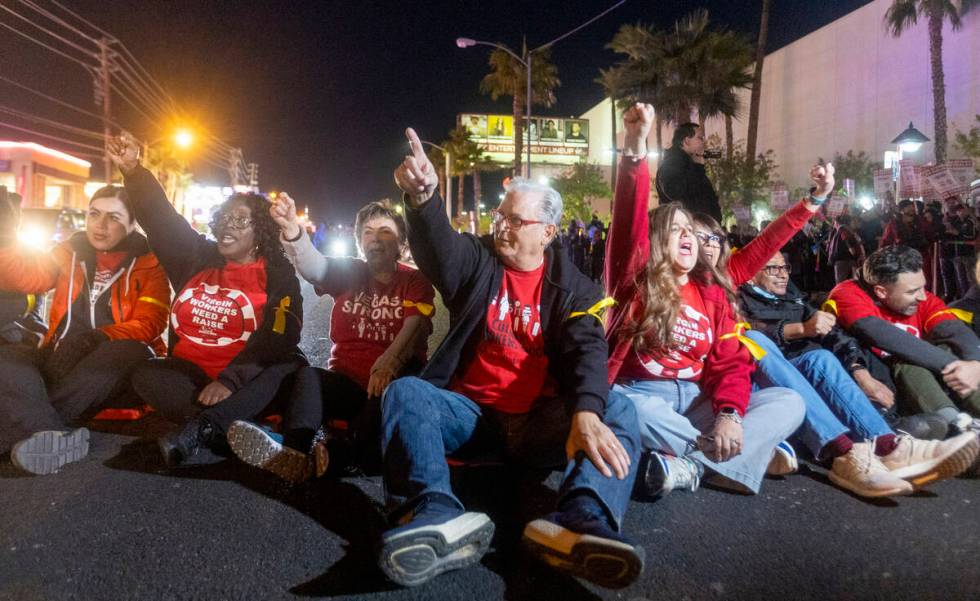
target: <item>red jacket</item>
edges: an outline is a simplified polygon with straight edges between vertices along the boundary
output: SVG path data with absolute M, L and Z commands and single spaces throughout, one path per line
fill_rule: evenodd
M 158 356 L 165 356 L 166 348 L 161 337 L 167 326 L 170 300 L 170 288 L 166 276 L 155 255 L 149 251 L 142 235 L 132 233 L 131 238 L 143 250 L 126 262 L 126 273 L 111 285 L 109 301 L 114 323 L 99 328 L 110 340 L 129 339 L 142 342 L 150 346 Z M 48 332 L 43 342 L 45 346 L 54 342 L 60 324 L 66 317 L 70 318 L 72 304 L 83 289 L 88 286 L 82 261 L 78 248 L 91 249 L 82 232 L 59 244 L 48 253 L 31 253 L 12 245 L 0 251 L 0 289 L 25 293 L 45 293 L 53 288 L 54 292 L 51 304 Z
M 735 251 L 728 262 L 728 274 L 735 288 L 749 281 L 763 268 L 770 258 L 784 246 L 809 220 L 814 214 L 807 208 L 805 202 L 801 200 L 770 224 L 755 238 L 743 247 Z
M 647 161 L 636 162 L 625 158 L 621 163 L 617 183 L 612 222 L 607 243 L 606 272 L 607 292 L 616 302 L 607 315 L 607 338 L 610 350 L 608 365 L 610 385 L 615 381 L 625 358 L 632 349 L 632 341 L 620 335 L 623 325 L 630 312 L 638 307 L 637 277 L 643 270 L 650 253 L 648 230 L 648 205 L 650 179 Z M 715 412 L 724 407 L 732 407 L 743 415 L 748 405 L 754 364 L 747 349 L 734 337 L 724 336 L 735 331 L 735 319 L 724 290 L 720 285 L 697 283 L 714 335 L 714 341 L 706 359 L 700 382 L 701 390 L 711 398 Z

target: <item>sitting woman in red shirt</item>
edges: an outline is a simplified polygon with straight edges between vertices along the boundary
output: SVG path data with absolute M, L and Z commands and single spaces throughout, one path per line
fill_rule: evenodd
M 369 203 L 356 214 L 355 233 L 361 257 L 326 258 L 317 251 L 297 221 L 294 201 L 282 193 L 271 213 L 281 229 L 282 245 L 300 273 L 319 293 L 334 297 L 330 325 L 331 354 L 326 369 L 308 366 L 299 371 L 285 414 L 282 440 L 245 420 L 233 424 L 227 436 L 232 449 L 244 462 L 270 471 L 289 481 L 299 482 L 325 470 L 328 462 L 337 471 L 352 462 L 373 471 L 380 467 L 380 397 L 392 379 L 419 371 L 426 359 L 426 339 L 431 330 L 434 290 L 428 280 L 417 270 L 399 263 L 407 248 L 406 223 L 387 201 Z M 323 438 L 321 427 L 325 419 L 347 419 L 353 439 L 353 458 L 344 457 L 345 444 L 318 444 Z
M 133 203 L 135 214 L 177 294 L 171 308 L 170 357 L 150 361 L 135 372 L 131 383 L 140 397 L 170 420 L 183 426 L 177 433 L 158 440 L 167 466 L 212 462 L 223 459 L 212 452 L 226 450 L 225 433 L 234 420 L 254 418 L 272 402 L 285 378 L 307 362 L 297 347 L 300 338 L 302 303 L 298 280 L 279 243 L 277 225 L 270 219 L 268 200 L 256 194 L 234 194 L 219 207 L 210 226 L 216 241 L 197 233 L 185 219 L 175 211 L 155 177 L 138 163 L 138 145 L 126 136 L 110 142 L 109 153 L 124 175 L 125 187 Z
M 607 255 L 608 292 L 618 302 L 610 317 L 608 334 L 610 342 L 609 376 L 615 390 L 631 398 L 637 410 L 646 462 L 640 473 L 640 488 L 652 497 L 680 488 L 696 490 L 706 469 L 721 477 L 715 482 L 745 492 L 757 493 L 776 445 L 800 426 L 804 412 L 802 400 L 792 389 L 770 388 L 752 393 L 750 377 L 755 366 L 736 329 L 733 291 L 727 277 L 699 257 L 699 246 L 690 216 L 677 202 L 659 206 L 648 218 L 649 179 L 645 143 L 652 121 L 653 108 L 648 105 L 636 105 L 624 114 L 627 153 L 621 164 Z

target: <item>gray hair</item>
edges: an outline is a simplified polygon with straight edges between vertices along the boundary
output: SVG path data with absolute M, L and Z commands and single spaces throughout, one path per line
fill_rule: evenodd
M 560 194 L 553 188 L 525 178 L 514 177 L 505 188 L 507 194 L 516 193 L 533 193 L 540 194 L 542 198 L 540 202 L 539 213 L 539 218 L 546 223 L 560 226 L 563 212 L 563 202 Z

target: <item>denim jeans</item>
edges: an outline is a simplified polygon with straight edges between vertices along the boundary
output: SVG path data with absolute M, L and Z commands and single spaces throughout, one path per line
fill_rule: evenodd
M 556 399 L 540 401 L 528 414 L 506 414 L 482 407 L 463 395 L 437 387 L 417 377 L 405 377 L 390 383 L 382 398 L 382 447 L 384 451 L 384 480 L 387 504 L 396 514 L 413 504 L 419 496 L 430 493 L 442 493 L 463 507 L 451 488 L 446 455 L 466 456 L 493 449 L 537 467 L 564 467 L 564 476 L 559 493 L 559 502 L 572 492 L 589 491 L 603 504 L 614 526 L 618 529 L 628 504 L 636 473 L 640 450 L 640 440 L 634 408 L 628 400 L 617 394 L 610 393 L 602 420 L 617 437 L 631 459 L 631 469 L 625 479 L 607 478 L 581 453 L 571 461 L 565 459 L 564 446 L 570 430 L 571 419 L 562 402 Z
M 806 413 L 800 435 L 803 442 L 816 458 L 826 444 L 843 434 L 851 433 L 860 440 L 870 440 L 877 436 L 894 433 L 841 363 L 831 352 L 821 349 L 811 351 L 790 359 L 785 358 L 776 343 L 760 332 L 750 330 L 746 334 L 768 353 L 757 364 L 754 381 L 760 388 L 779 386 L 790 388 L 798 392 L 803 399 L 806 407 Z
M 697 448 L 697 436 L 712 428 L 715 420 L 711 399 L 702 394 L 697 383 L 684 380 L 620 380 L 613 387 L 611 392 L 624 394 L 635 405 L 640 427 L 640 434 L 644 450 L 652 450 L 690 458 L 719 474 L 746 486 L 754 493 L 758 492 L 776 445 L 798 429 L 804 417 L 804 403 L 794 391 L 784 388 L 769 388 L 752 393 L 746 413 L 743 418 L 743 446 L 741 454 L 724 462 L 717 463 L 710 460 Z

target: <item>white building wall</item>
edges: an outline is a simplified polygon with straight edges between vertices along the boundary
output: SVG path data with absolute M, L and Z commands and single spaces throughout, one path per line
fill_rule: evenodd
M 779 174 L 791 187 L 805 185 L 808 170 L 818 156 L 830 160 L 835 152 L 864 151 L 880 162 L 885 150 L 895 150 L 890 142 L 911 122 L 928 137 L 934 140 L 928 32 L 924 19 L 896 39 L 885 30 L 884 15 L 893 0 L 877 0 L 766 56 L 763 73 L 758 144 L 759 151 L 774 150 Z M 953 141 L 957 125 L 964 132 L 974 125 L 974 116 L 980 113 L 980 9 L 967 13 L 959 30 L 954 32 L 948 24 L 944 28 L 944 64 L 949 145 L 948 156 L 957 157 Z M 594 133 L 590 160 L 609 165 L 609 155 L 604 155 L 611 119 L 607 99 L 586 113 Z M 735 140 L 745 140 L 750 96 L 746 90 L 743 95 L 743 116 L 734 123 Z M 934 159 L 934 147 L 931 141 L 910 157 L 925 164 Z M 718 134 L 724 141 L 724 120 L 715 118 L 706 124 L 707 134 Z M 664 145 L 669 146 L 671 132 L 664 128 Z

